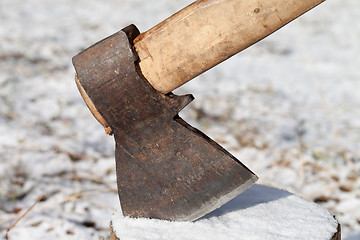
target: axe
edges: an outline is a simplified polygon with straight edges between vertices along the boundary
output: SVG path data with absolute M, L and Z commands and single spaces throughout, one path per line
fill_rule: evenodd
M 257 180 L 257 176 L 227 151 L 203 133 L 189 125 L 178 116 L 179 111 L 193 100 L 193 95 L 176 96 L 171 91 L 242 50 L 262 39 L 325 0 L 199 0 L 186 7 L 154 27 L 141 34 L 135 26 L 131 25 L 95 44 L 74 57 L 73 61 L 76 71 L 76 83 L 83 98 L 96 119 L 104 126 L 106 133 L 114 135 L 116 146 L 115 154 L 118 191 L 124 216 L 154 218 L 181 221 L 195 220 L 217 208 L 246 190 Z

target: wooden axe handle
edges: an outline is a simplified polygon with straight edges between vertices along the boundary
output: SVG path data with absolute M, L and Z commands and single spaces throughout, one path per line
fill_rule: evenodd
M 139 35 L 133 42 L 140 59 L 139 65 L 143 74 L 156 90 L 163 93 L 167 93 L 173 90 L 212 67 L 259 41 L 325 0 L 198 0 L 149 30 Z

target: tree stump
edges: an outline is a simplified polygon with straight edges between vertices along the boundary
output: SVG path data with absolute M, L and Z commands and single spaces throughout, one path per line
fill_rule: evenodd
M 340 240 L 341 236 L 340 224 L 337 221 L 326 209 L 312 202 L 283 190 L 256 184 L 242 194 L 213 212 L 194 222 L 175 222 L 153 219 L 134 219 L 123 216 L 120 209 L 113 214 L 110 224 L 110 228 L 111 240 L 122 240 L 137 239 L 135 240 L 160 239 L 183 240 L 187 239 L 195 240 L 199 239 L 214 240 L 225 239 L 229 240 L 250 239 L 286 240 L 291 239 Z

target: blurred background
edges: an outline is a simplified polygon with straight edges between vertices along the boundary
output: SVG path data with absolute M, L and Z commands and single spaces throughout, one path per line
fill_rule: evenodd
M 6 229 L 42 195 L 47 194 L 9 233 L 9 239 L 98 239 L 109 236 L 108 227 L 110 216 L 119 206 L 116 186 L 113 138 L 105 135 L 104 131 L 87 109 L 76 88 L 71 58 L 82 50 L 128 25 L 134 23 L 141 31 L 145 31 L 192 2 L 187 0 L 108 0 L 104 1 L 88 0 L 33 0 L 29 1 L 0 0 L 0 238 L 5 236 Z M 335 215 L 342 225 L 344 239 L 360 239 L 360 43 L 360 2 L 356 0 L 329 0 L 267 38 L 216 67 L 175 91 L 179 94 L 192 93 L 197 99 L 180 113 L 184 119 L 210 136 L 234 155 L 259 176 L 259 183 L 284 189 L 324 206 Z

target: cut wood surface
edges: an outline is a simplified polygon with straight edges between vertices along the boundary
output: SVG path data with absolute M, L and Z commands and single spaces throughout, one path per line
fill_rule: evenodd
M 123 217 L 119 210 L 112 217 L 110 225 L 111 240 L 127 240 L 131 239 L 142 240 L 163 239 L 182 240 L 186 239 L 199 240 L 216 240 L 220 239 L 235 240 L 247 239 L 258 240 L 266 239 L 271 240 L 305 239 L 322 240 L 341 240 L 341 231 L 340 226 L 336 219 L 324 208 L 312 202 L 283 190 L 256 184 L 255 185 L 234 199 L 213 212 L 194 222 L 174 222 L 149 219 L 133 219 Z
M 207 70 L 267 36 L 325 0 L 201 0 L 193 3 L 151 29 L 139 35 L 134 41 L 134 46 L 140 58 L 140 67 L 143 74 L 156 90 L 166 93 L 171 91 Z

